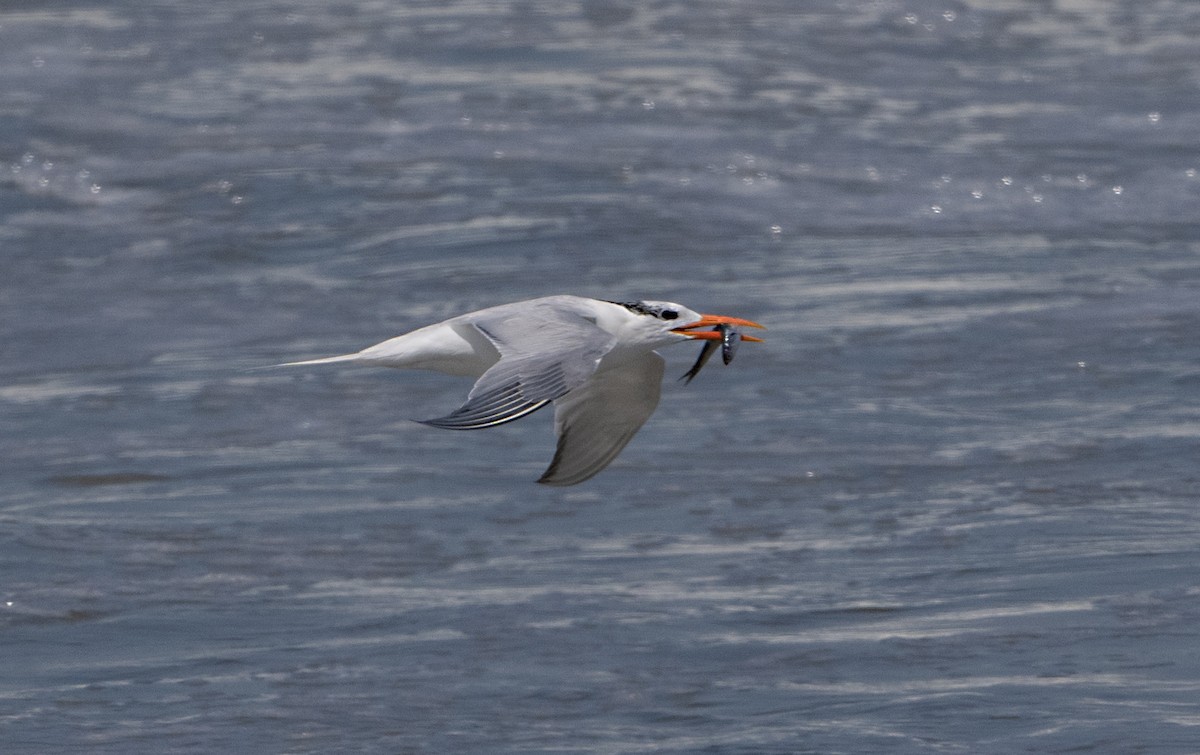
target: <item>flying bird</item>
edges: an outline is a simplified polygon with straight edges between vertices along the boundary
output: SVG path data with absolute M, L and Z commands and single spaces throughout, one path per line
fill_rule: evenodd
M 483 429 L 516 420 L 554 402 L 557 445 L 553 459 L 538 483 L 559 486 L 575 485 L 597 474 L 614 459 L 654 411 L 659 401 L 665 362 L 655 349 L 675 343 L 703 339 L 707 346 L 726 343 L 726 364 L 733 355 L 728 349 L 730 331 L 739 327 L 764 328 L 757 323 L 739 318 L 701 314 L 679 304 L 655 301 L 615 302 L 564 295 L 558 295 L 501 305 L 468 313 L 400 335 L 355 353 L 287 363 L 279 367 L 344 363 L 428 370 L 478 378 L 463 405 L 448 415 L 419 422 L 435 427 L 458 430 Z M 699 361 L 688 376 L 690 380 L 702 365 Z M 743 334 L 741 340 L 762 341 Z

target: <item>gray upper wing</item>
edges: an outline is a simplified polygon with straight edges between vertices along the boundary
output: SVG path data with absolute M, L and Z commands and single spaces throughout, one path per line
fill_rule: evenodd
M 521 418 L 587 382 L 600 360 L 613 346 L 614 339 L 566 297 L 549 298 L 496 307 L 473 314 L 467 321 L 493 343 L 501 355 L 500 360 L 483 374 L 473 387 L 466 402 L 451 414 L 422 422 L 432 426 L 448 429 L 478 429 L 495 426 Z

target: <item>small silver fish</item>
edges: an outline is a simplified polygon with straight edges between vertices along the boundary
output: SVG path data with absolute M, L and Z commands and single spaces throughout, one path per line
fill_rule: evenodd
M 689 383 L 700 372 L 715 352 L 719 344 L 721 348 L 723 362 L 727 365 L 731 363 L 741 340 L 741 335 L 734 327 L 726 324 L 721 324 L 713 327 L 713 332 L 720 332 L 721 338 L 706 340 L 697 360 L 689 371 L 679 378 Z

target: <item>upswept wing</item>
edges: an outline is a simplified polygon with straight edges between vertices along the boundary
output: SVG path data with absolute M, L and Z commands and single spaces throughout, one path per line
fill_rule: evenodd
M 549 485 L 566 486 L 583 482 L 604 469 L 620 452 L 654 411 L 659 401 L 665 361 L 656 353 L 648 352 L 634 360 L 622 363 L 619 368 L 610 369 L 594 374 L 590 380 L 555 400 L 555 426 L 558 439 L 555 457 L 538 482 Z
M 476 313 L 468 322 L 493 343 L 501 355 L 500 360 L 485 372 L 474 385 L 465 403 L 450 415 L 421 422 L 435 427 L 462 430 L 492 427 L 524 417 L 587 382 L 595 371 L 599 361 L 614 345 L 613 337 L 586 317 L 586 313 L 553 298 L 526 303 L 520 307 L 505 305 Z

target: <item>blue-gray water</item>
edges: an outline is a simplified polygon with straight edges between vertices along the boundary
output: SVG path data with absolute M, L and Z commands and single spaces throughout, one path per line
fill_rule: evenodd
M 0 744 L 4 752 L 570 753 L 1196 752 L 1200 738 L 1200 6 L 1188 1 L 496 2 L 9 0 L 0 7 Z M 259 372 L 258 365 L 352 350 L 462 311 L 553 293 L 672 300 L 769 324 L 767 344 L 746 344 L 730 368 L 715 362 L 689 387 L 676 382 L 699 348 L 674 347 L 660 410 L 608 471 L 565 491 L 533 484 L 554 450 L 548 411 L 491 432 L 445 433 L 406 421 L 455 408 L 470 384 L 435 374 L 335 367 Z

